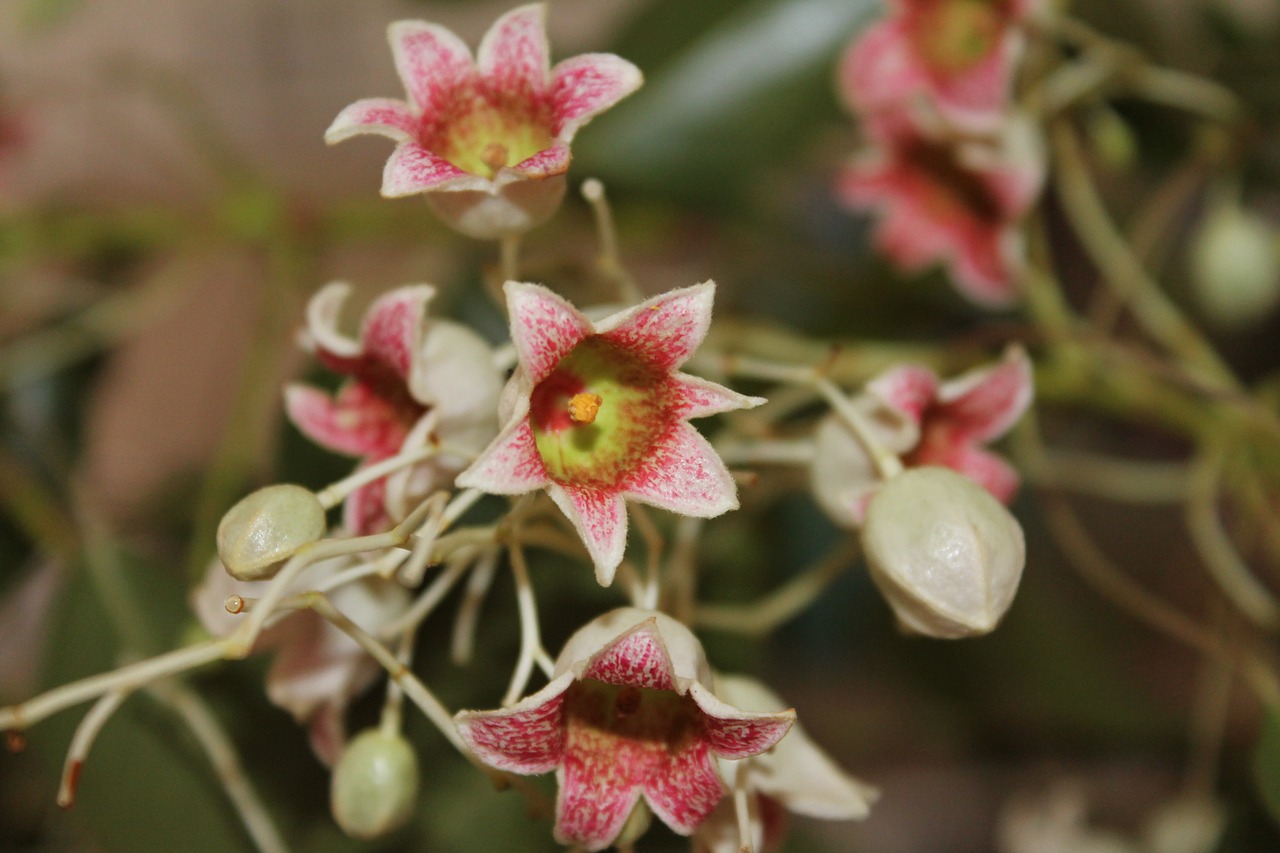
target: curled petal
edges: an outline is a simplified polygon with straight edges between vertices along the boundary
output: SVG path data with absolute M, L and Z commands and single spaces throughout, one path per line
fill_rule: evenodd
M 402 379 L 409 379 L 415 355 L 419 351 L 427 303 L 434 297 L 435 289 L 427 284 L 399 288 L 381 297 L 372 304 L 366 314 L 361 329 L 361 343 L 365 356 L 392 367 Z
M 533 178 L 531 179 L 546 178 L 567 172 L 571 159 L 571 152 L 567 142 L 557 141 L 550 146 L 522 161 L 514 166 L 504 170 L 499 176 L 499 182 L 507 174 L 512 174 L 518 179 Z
M 545 3 L 534 3 L 511 10 L 498 19 L 485 34 L 477 52 L 477 67 L 493 92 L 510 97 L 540 97 L 547 93 L 550 73 L 549 52 L 545 29 Z
M 652 618 L 637 625 L 614 640 L 589 660 L 580 677 L 589 678 L 616 685 L 629 685 L 660 690 L 677 690 L 672 660 L 660 636 L 656 620 Z
M 736 485 L 720 457 L 706 440 L 689 424 L 677 421 L 651 450 L 639 468 L 621 484 L 627 497 L 680 514 L 704 518 L 714 517 L 738 507 Z
M 947 420 L 949 429 L 958 436 L 970 441 L 987 442 L 1002 436 L 1021 416 L 1030 404 L 1033 394 L 1032 366 L 1025 352 L 1019 347 L 1011 347 L 998 365 L 976 370 L 943 384 L 938 393 L 938 416 Z
M 695 286 L 671 291 L 648 300 L 632 308 L 604 320 L 596 327 L 603 337 L 630 351 L 643 356 L 655 365 L 668 370 L 678 367 L 690 358 L 704 339 L 710 324 L 715 288 L 714 282 L 708 281 Z
M 539 285 L 510 281 L 504 286 L 511 320 L 511 336 L 520 361 L 533 385 L 548 375 L 565 355 L 593 331 L 591 324 L 580 312 L 560 296 Z
M 289 420 L 309 439 L 331 450 L 353 456 L 380 455 L 394 455 L 404 437 L 405 430 L 396 413 L 385 401 L 370 392 L 366 386 L 356 383 L 347 385 L 333 399 L 321 389 L 299 384 L 288 385 L 285 390 L 285 405 Z
M 565 674 L 554 680 L 539 691 L 509 708 L 483 712 L 463 711 L 456 715 L 455 720 L 459 734 L 470 749 L 485 763 L 502 770 L 527 775 L 549 772 L 559 765 L 564 755 L 564 731 L 562 713 L 565 692 L 574 679 L 571 674 Z
M 867 384 L 866 389 L 918 425 L 925 411 L 935 400 L 938 389 L 938 379 L 930 369 L 916 365 L 904 365 L 885 372 Z
M 390 198 L 407 196 L 431 190 L 485 189 L 489 183 L 487 179 L 467 173 L 425 148 L 415 141 L 400 142 L 385 165 L 381 193 L 385 197 Z
M 399 21 L 389 26 L 388 35 L 396 68 L 411 101 L 427 119 L 434 121 L 437 116 L 446 111 L 455 93 L 474 73 L 471 53 L 467 45 L 449 30 L 439 25 L 418 21 Z
M 334 144 L 359 134 L 379 134 L 400 142 L 415 138 L 420 124 L 405 102 L 384 98 L 368 98 L 353 103 L 341 111 L 326 131 L 324 137 L 327 144 Z
M 729 759 L 741 759 L 762 753 L 776 745 L 787 733 L 795 722 L 796 716 L 794 710 L 771 712 L 754 712 L 741 710 L 722 701 L 699 683 L 695 683 L 690 689 L 690 695 L 707 716 L 707 737 L 711 748 L 718 757 Z
M 552 71 L 552 93 L 555 124 L 552 131 L 566 143 L 571 140 L 578 129 L 593 117 L 639 88 L 644 79 L 638 68 L 631 63 L 612 54 L 585 54 L 559 62 Z
M 595 565 L 596 577 L 601 586 L 609 586 L 624 553 L 627 533 L 627 517 L 623 498 L 614 492 L 552 483 L 547 486 L 547 492 L 579 533 Z

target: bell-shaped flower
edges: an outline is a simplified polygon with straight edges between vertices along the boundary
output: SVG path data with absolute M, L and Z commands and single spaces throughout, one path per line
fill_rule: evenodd
M 991 130 L 1008 110 L 1013 73 L 1023 42 L 1020 26 L 1037 0 L 891 0 L 889 16 L 868 28 L 849 46 L 840 66 L 839 85 L 845 100 L 863 116 L 922 100 L 948 124 L 966 130 Z
M 327 367 L 350 378 L 333 394 L 302 383 L 286 387 L 285 399 L 288 416 L 303 434 L 330 450 L 360 458 L 366 465 L 433 442 L 442 446 L 441 454 L 360 488 L 345 501 L 344 526 L 355 534 L 378 532 L 412 508 L 412 502 L 445 485 L 467 462 L 451 449 L 471 455 L 483 448 L 497 430 L 496 412 L 501 383 L 489 346 L 471 330 L 446 320 L 426 319 L 427 305 L 436 291 L 429 285 L 404 286 L 381 296 L 366 311 L 358 341 L 338 332 L 339 313 L 349 294 L 349 286 L 335 282 L 318 291 L 309 303 L 303 344 Z
M 756 853 L 778 849 L 785 835 L 788 812 L 826 820 L 860 820 L 868 816 L 871 804 L 879 797 L 877 789 L 848 775 L 826 755 L 798 724 L 771 750 L 740 761 L 722 760 L 722 774 L 728 782 L 747 791 L 750 838 L 741 840 L 733 802 L 727 798 L 697 830 L 692 841 L 695 853 L 740 853 L 743 840 L 750 841 Z M 718 697 L 739 708 L 760 711 L 780 711 L 790 707 L 757 680 L 748 677 L 716 674 L 715 690 Z
M 894 366 L 871 381 L 853 403 L 873 437 L 887 450 L 900 456 L 906 467 L 947 466 L 980 484 L 1006 505 L 1017 491 L 1020 480 L 1016 470 L 1004 459 L 983 446 L 1002 437 L 1022 415 L 1033 398 L 1032 364 L 1021 347 L 1010 347 L 999 363 L 978 368 L 944 382 L 930 369 L 917 365 Z M 881 483 L 878 472 L 862 443 L 842 421 L 832 414 L 820 423 L 815 434 L 816 448 L 810 477 L 819 505 L 840 525 L 854 528 L 862 523 L 868 500 Z
M 299 723 L 307 726 L 312 749 L 328 765 L 335 763 L 345 744 L 344 714 L 350 701 L 370 686 L 382 669 L 352 638 L 312 611 L 294 611 L 270 622 L 255 644 L 254 651 L 274 651 L 274 659 L 265 680 L 269 700 L 290 712 Z M 397 583 L 374 576 L 337 587 L 327 594 L 334 606 L 363 629 L 374 634 L 402 614 L 411 602 L 408 592 Z M 245 617 L 227 612 L 226 601 L 234 594 L 250 600 L 262 597 L 269 581 L 236 581 L 215 558 L 201 583 L 191 593 L 192 610 L 207 631 L 222 638 L 236 631 Z M 315 563 L 290 585 L 286 594 L 301 594 L 355 564 L 348 556 Z
M 712 517 L 737 507 L 736 485 L 723 462 L 687 419 L 758 405 L 764 401 L 677 371 L 707 335 L 715 287 L 711 282 L 668 292 L 594 323 L 558 295 L 538 285 L 508 281 L 506 288 L 512 338 L 520 363 L 503 395 L 503 430 L 475 462 L 457 478 L 458 485 L 498 494 L 520 494 L 543 487 L 575 526 L 592 557 L 600 584 L 609 585 L 626 547 L 626 498 L 689 516 Z
M 527 230 L 552 215 L 563 198 L 571 141 L 580 127 L 642 85 L 642 75 L 634 65 L 612 54 L 583 54 L 550 66 L 543 3 L 515 8 L 496 21 L 483 38 L 475 58 L 459 37 L 437 24 L 406 20 L 391 24 L 389 35 L 395 66 L 407 92 L 407 100 L 376 98 L 357 101 L 339 113 L 324 137 L 331 144 L 365 132 L 387 136 L 398 143 L 383 171 L 382 196 L 394 198 L 426 192 L 428 202 L 451 227 L 476 238 L 490 239 Z
M 719 700 L 707 687 L 712 677 L 699 642 L 685 626 L 663 614 L 623 607 L 593 621 L 572 636 L 557 660 L 550 684 L 508 709 L 460 712 L 455 719 L 462 738 L 483 763 L 516 774 L 539 774 L 556 770 L 559 785 L 555 832 L 557 840 L 595 852 L 612 844 L 641 798 L 653 812 L 676 833 L 691 835 L 726 793 L 714 759 L 739 759 L 762 753 L 777 744 L 795 721 L 794 711 L 745 712 Z
M 853 209 L 877 211 L 880 217 L 874 238 L 880 251 L 905 271 L 918 272 L 938 262 L 944 263 L 961 294 L 980 304 L 1000 307 L 1019 296 L 1019 279 L 1026 260 L 1020 224 L 1040 193 L 1045 169 L 1042 142 L 1034 125 L 1021 116 L 1008 119 L 996 137 L 957 140 L 942 129 L 927 127 L 905 109 L 866 122 L 869 145 L 844 171 L 836 184 L 839 197 Z

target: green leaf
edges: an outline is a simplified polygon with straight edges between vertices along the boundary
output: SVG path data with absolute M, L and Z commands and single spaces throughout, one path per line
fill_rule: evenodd
M 1268 710 L 1254 756 L 1254 777 L 1263 803 L 1272 819 L 1280 825 L 1280 709 L 1272 708 Z

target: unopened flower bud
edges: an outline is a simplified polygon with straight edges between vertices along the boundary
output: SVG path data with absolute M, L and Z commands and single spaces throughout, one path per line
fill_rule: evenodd
M 911 631 L 939 638 L 956 638 L 983 634 L 993 630 L 1010 605 L 1017 588 L 1025 562 L 1025 545 L 1021 527 L 1004 506 L 974 481 L 945 467 L 922 467 L 908 470 L 890 479 L 870 500 L 861 538 L 873 580 L 889 602 L 901 626 Z
M 419 773 L 416 755 L 409 743 L 400 734 L 389 734 L 377 729 L 369 729 L 357 736 L 347 747 L 334 769 L 331 781 L 331 811 L 340 828 L 350 837 L 367 840 L 381 837 L 403 826 L 411 816 L 417 799 Z
M 288 484 L 276 484 L 257 490 L 240 501 L 223 516 L 217 531 L 217 549 L 223 564 L 232 576 L 241 581 L 263 580 L 274 575 L 281 562 L 289 558 L 303 545 L 321 539 L 326 529 L 325 512 L 314 492 L 300 486 Z
M 1242 329 L 1263 320 L 1280 302 L 1280 257 L 1277 252 L 1276 235 L 1267 222 L 1232 203 L 1224 203 L 1209 213 L 1194 241 L 1191 252 L 1192 283 L 1197 300 L 1207 320 L 1216 327 L 1226 330 Z

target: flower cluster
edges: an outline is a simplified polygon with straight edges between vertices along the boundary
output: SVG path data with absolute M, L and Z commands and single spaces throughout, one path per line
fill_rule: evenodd
M 847 50 L 840 69 L 839 88 L 848 106 L 858 116 L 868 146 L 839 177 L 838 194 L 852 208 L 877 210 L 881 214 L 876 239 L 882 251 L 902 268 L 914 272 L 936 262 L 944 262 L 961 293 L 985 305 L 1004 305 L 1017 297 L 1023 253 L 1018 225 L 1036 199 L 1043 180 L 1043 154 L 1035 127 L 1011 109 L 1010 90 L 1023 39 L 1020 26 L 1032 11 L 1034 0 L 893 0 L 887 17 L 866 30 Z

